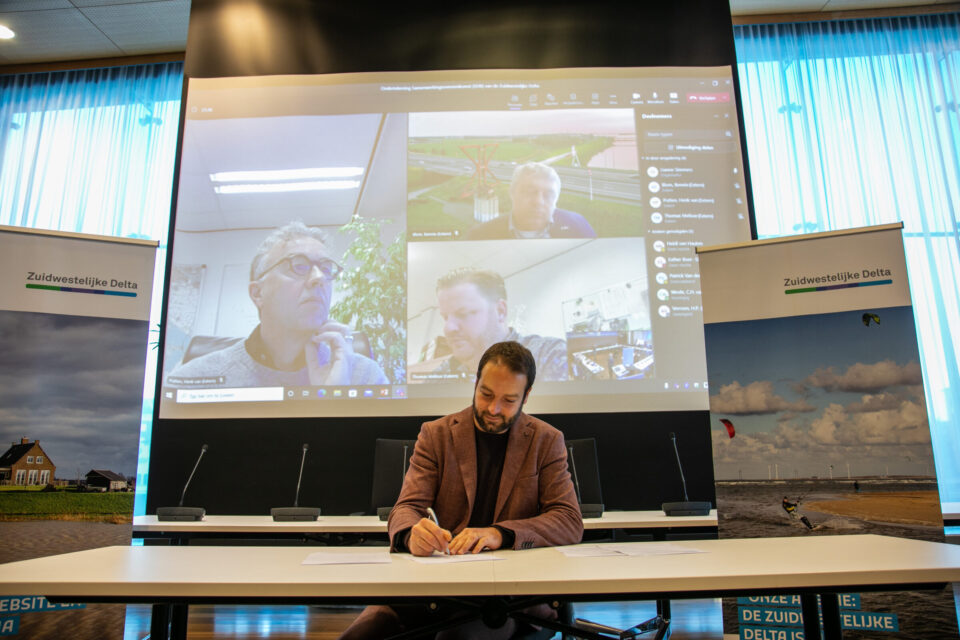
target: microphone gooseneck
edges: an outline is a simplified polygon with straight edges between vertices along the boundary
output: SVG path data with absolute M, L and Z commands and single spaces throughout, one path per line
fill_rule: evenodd
M 677 445 L 675 433 L 671 431 L 670 436 L 675 453 L 682 484 L 684 496 L 684 501 L 689 501 L 685 479 Z
M 199 455 L 183 489 L 179 501 L 178 506 L 182 507 L 184 502 L 186 492 L 201 460 L 204 454 L 208 449 L 208 444 L 203 444 Z
M 665 502 L 661 505 L 666 516 L 702 516 L 709 515 L 712 508 L 712 503 L 708 501 L 690 501 L 687 490 L 686 482 L 679 454 L 679 450 L 675 433 L 671 432 L 669 436 L 672 442 L 680 475 L 683 491 L 683 502 Z
M 309 445 L 306 443 L 303 444 L 301 462 L 296 490 L 295 497 L 293 504 L 294 508 L 298 506 L 299 493 L 301 485 L 303 471 L 305 462 L 305 458 Z
M 572 477 L 577 497 L 578 502 L 582 504 L 582 498 L 574 456 L 574 449 L 572 446 L 568 446 L 569 460 L 572 473 Z
M 308 442 L 302 445 L 301 461 L 296 486 L 296 490 L 292 507 L 275 507 L 270 509 L 271 518 L 275 521 L 313 521 L 317 520 L 320 514 L 320 508 L 316 507 L 299 507 L 299 495 L 301 488 L 303 474 L 305 466 L 305 461 L 309 446 Z

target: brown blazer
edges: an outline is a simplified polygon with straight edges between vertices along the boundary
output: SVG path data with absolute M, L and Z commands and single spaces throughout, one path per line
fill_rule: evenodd
M 545 422 L 521 412 L 508 434 L 509 439 L 492 523 L 515 531 L 514 549 L 574 544 L 581 540 L 583 528 L 581 515 L 567 464 L 567 454 L 562 433 Z M 392 551 L 397 549 L 395 535 L 410 528 L 427 515 L 426 508 L 433 506 L 440 525 L 455 535 L 467 527 L 474 503 L 477 479 L 477 459 L 472 406 L 460 412 L 423 424 L 396 504 L 390 514 L 388 524 Z

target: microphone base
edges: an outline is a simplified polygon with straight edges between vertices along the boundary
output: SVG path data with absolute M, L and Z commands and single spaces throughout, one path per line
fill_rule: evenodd
M 318 519 L 321 511 L 320 508 L 306 507 L 283 507 L 281 508 L 270 508 L 271 516 L 274 521 L 314 521 Z
M 666 516 L 703 516 L 708 515 L 712 507 L 712 502 L 692 501 L 683 501 L 679 502 L 666 502 L 662 504 L 662 509 Z
M 161 507 L 157 508 L 156 513 L 158 521 L 200 521 L 204 519 L 205 513 L 205 509 L 201 507 L 179 507 Z
M 598 518 L 602 516 L 604 506 L 602 503 L 598 504 L 582 503 L 579 505 L 583 519 L 584 518 Z
M 376 510 L 379 520 L 383 521 L 387 521 L 390 513 L 394 507 L 378 507 Z

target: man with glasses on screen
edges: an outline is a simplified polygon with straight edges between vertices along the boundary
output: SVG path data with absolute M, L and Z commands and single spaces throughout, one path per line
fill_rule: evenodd
M 561 189 L 561 182 L 558 174 L 551 166 L 536 161 L 516 166 L 510 186 L 512 209 L 508 216 L 500 216 L 471 229 L 466 236 L 467 240 L 506 239 L 513 238 L 594 238 L 597 234 L 589 223 L 582 215 L 556 207 Z
M 410 366 L 411 382 L 438 381 L 437 376 L 468 378 L 475 374 L 480 357 L 490 345 L 503 341 L 517 341 L 533 353 L 541 380 L 558 381 L 568 380 L 567 347 L 563 339 L 532 334 L 521 335 L 507 323 L 507 296 L 505 282 L 499 274 L 490 270 L 465 267 L 452 270 L 438 279 L 436 289 L 438 310 L 443 322 L 443 339 L 438 341 L 449 353 L 432 361 Z M 417 374 L 428 374 L 426 378 L 418 378 Z
M 489 347 L 479 360 L 472 404 L 458 412 L 422 425 L 398 499 L 388 519 L 391 550 L 416 556 L 477 554 L 487 550 L 531 548 L 575 544 L 582 539 L 583 523 L 568 465 L 564 436 L 558 429 L 522 411 L 539 369 L 530 351 L 517 342 L 500 342 Z M 447 611 L 443 602 L 436 610 L 423 603 L 367 607 L 341 636 L 341 640 L 384 638 L 456 617 L 457 610 Z M 523 630 L 512 617 L 494 629 L 478 620 L 437 633 L 437 639 L 506 639 Z M 523 610 L 542 619 L 556 619 L 556 612 L 545 604 Z
M 330 255 L 322 231 L 295 221 L 275 230 L 260 245 L 251 263 L 248 293 L 259 314 L 260 323 L 247 338 L 223 349 L 206 354 L 177 367 L 168 376 L 168 383 L 177 386 L 210 387 L 309 386 L 368 384 L 384 384 L 388 382 L 383 370 L 374 360 L 353 352 L 351 328 L 329 319 L 333 285 L 342 268 Z M 217 384 L 194 383 L 192 380 L 216 378 Z

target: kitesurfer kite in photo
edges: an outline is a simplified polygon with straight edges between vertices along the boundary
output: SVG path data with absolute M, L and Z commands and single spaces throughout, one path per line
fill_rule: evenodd
M 734 425 L 730 420 L 726 419 L 720 419 L 720 422 L 725 426 L 728 436 L 732 439 L 736 434 Z
M 880 318 L 877 314 L 869 313 L 864 313 L 862 316 L 862 321 L 865 326 L 870 326 L 871 321 L 879 326 L 880 322 Z

